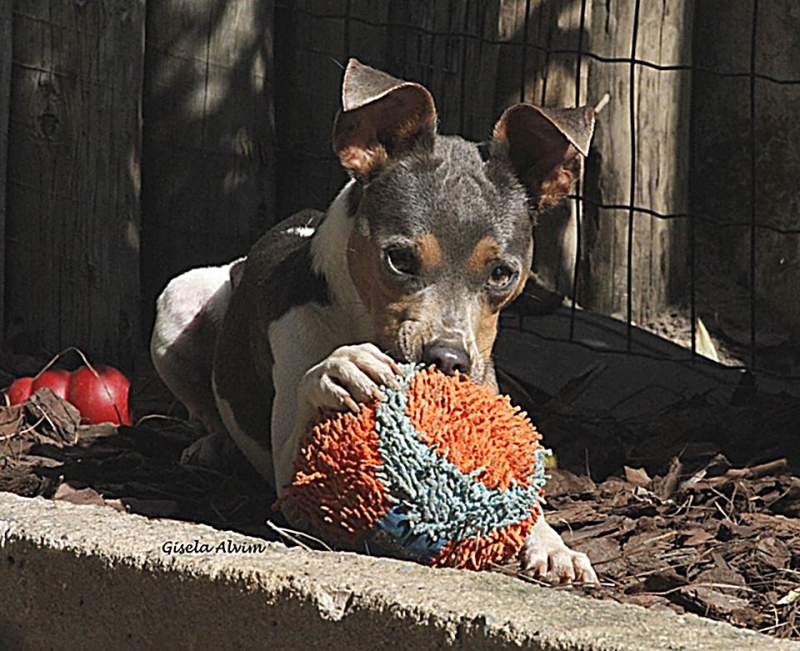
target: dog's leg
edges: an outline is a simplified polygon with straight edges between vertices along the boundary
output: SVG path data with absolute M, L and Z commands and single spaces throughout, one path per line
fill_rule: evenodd
M 220 267 L 193 269 L 172 280 L 159 297 L 157 303 L 157 314 L 150 345 L 151 357 L 156 371 L 170 390 L 186 407 L 191 421 L 201 423 L 206 434 L 187 448 L 181 458 L 183 463 L 194 465 L 216 466 L 232 453 L 232 445 L 218 414 L 211 388 L 212 357 L 220 324 L 228 308 L 232 290 L 237 283 L 242 265 L 240 260 Z
M 401 372 L 394 360 L 379 350 L 376 346 L 370 343 L 356 345 L 343 346 L 334 351 L 329 357 L 310 369 L 304 376 L 300 386 L 302 396 L 307 406 L 313 409 L 324 408 L 340 411 L 348 410 L 357 413 L 360 409 L 358 404 L 381 398 L 379 385 L 396 382 L 395 376 Z
M 598 579 L 589 559 L 586 554 L 569 549 L 560 536 L 545 520 L 541 513 L 526 541 L 522 556 L 522 570 L 534 577 L 552 584 L 561 584 L 574 582 L 585 583 L 597 583 Z
M 536 578 L 549 583 L 558 584 L 574 582 L 588 583 L 597 582 L 597 577 L 586 554 L 570 550 L 560 536 L 545 520 L 544 513 L 540 511 L 540 515 L 526 541 L 522 556 L 522 570 Z M 486 384 L 498 392 L 495 372 L 493 367 L 487 375 Z M 508 392 L 509 386 L 503 386 L 504 392 Z
M 400 371 L 396 363 L 373 344 L 342 345 L 321 362 L 310 368 L 302 377 L 297 388 L 296 414 L 292 415 L 287 412 L 284 400 L 276 399 L 273 411 L 273 448 L 275 456 L 276 481 L 279 496 L 291 481 L 295 458 L 299 450 L 299 443 L 308 425 L 319 409 L 359 412 L 359 403 L 364 403 L 380 397 L 379 385 L 396 383 L 396 376 Z M 291 435 L 285 438 L 274 435 L 288 426 L 292 428 Z M 293 426 L 287 423 L 293 417 Z

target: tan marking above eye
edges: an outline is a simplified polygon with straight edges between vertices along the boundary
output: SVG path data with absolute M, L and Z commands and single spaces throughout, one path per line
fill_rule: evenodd
M 468 269 L 477 274 L 483 274 L 486 267 L 489 262 L 499 257 L 502 250 L 500 245 L 492 236 L 487 236 L 479 240 L 473 249 L 467 262 Z
M 428 232 L 415 239 L 415 247 L 422 269 L 431 270 L 441 266 L 443 259 L 442 249 L 438 239 L 433 233 Z

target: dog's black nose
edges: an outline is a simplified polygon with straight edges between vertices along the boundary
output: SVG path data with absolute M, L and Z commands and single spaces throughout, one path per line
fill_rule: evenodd
M 429 365 L 433 364 L 441 371 L 447 375 L 453 376 L 456 372 L 467 374 L 470 369 L 470 360 L 468 354 L 463 348 L 450 344 L 435 342 L 423 347 L 423 353 L 422 360 L 425 364 Z

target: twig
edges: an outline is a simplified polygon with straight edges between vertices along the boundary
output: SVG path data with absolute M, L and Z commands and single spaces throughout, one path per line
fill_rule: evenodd
M 788 463 L 787 458 L 780 458 L 775 460 L 753 466 L 748 468 L 736 469 L 729 469 L 726 474 L 730 477 L 736 479 L 742 478 L 747 479 L 756 479 L 787 467 Z
M 754 593 L 757 591 L 747 586 L 723 583 L 705 582 L 701 582 L 699 583 L 691 583 L 675 587 L 664 591 L 654 592 L 645 592 L 641 593 L 656 596 L 665 596 L 685 589 L 708 588 L 714 588 L 729 589 Z
M 265 525 L 277 533 L 282 537 L 290 541 L 308 551 L 313 551 L 310 547 L 300 540 L 301 537 L 312 541 L 318 544 L 331 553 L 334 550 L 323 541 L 311 535 L 301 531 L 292 530 L 285 528 L 279 527 L 269 520 L 265 520 Z
M 20 436 L 28 433 L 34 430 L 44 421 L 46 417 L 46 413 L 42 410 L 42 416 L 33 424 L 25 427 L 16 432 L 0 437 L 0 441 L 9 440 L 17 436 Z M 52 423 L 48 418 L 48 422 Z

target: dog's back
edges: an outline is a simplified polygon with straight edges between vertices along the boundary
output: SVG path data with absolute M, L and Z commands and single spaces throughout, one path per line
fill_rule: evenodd
M 307 263 L 311 239 L 324 214 L 320 211 L 304 210 L 286 219 L 269 230 L 252 248 L 260 254 L 215 267 L 196 268 L 183 273 L 170 281 L 157 300 L 156 319 L 150 343 L 151 358 L 157 372 L 169 389 L 187 409 L 190 419 L 200 422 L 209 434 L 227 435 L 227 430 L 220 419 L 212 387 L 212 375 L 216 345 L 235 290 L 244 283 L 243 296 L 253 294 L 260 282 L 276 276 L 285 276 L 290 282 L 275 284 L 286 289 L 284 296 L 273 293 L 269 304 L 273 309 L 285 302 L 289 303 L 300 295 L 298 288 L 304 278 L 311 280 Z

